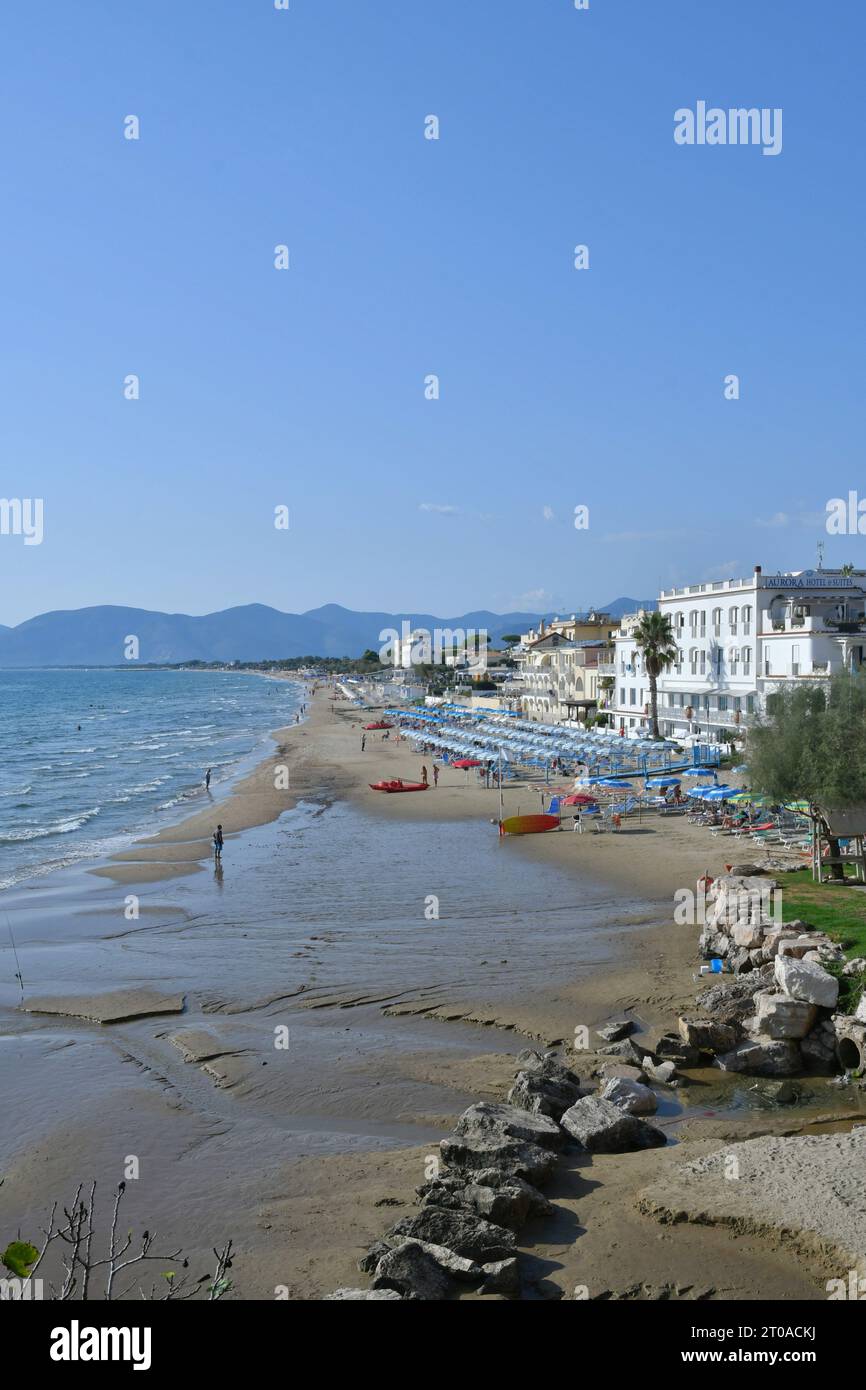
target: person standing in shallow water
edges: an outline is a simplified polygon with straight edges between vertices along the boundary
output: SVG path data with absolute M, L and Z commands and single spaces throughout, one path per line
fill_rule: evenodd
M 222 826 L 219 823 L 213 837 L 215 857 L 220 861 L 224 842 Z
M 211 781 L 212 769 L 208 768 L 206 772 L 205 779 L 205 786 L 207 791 L 209 791 L 210 781 Z

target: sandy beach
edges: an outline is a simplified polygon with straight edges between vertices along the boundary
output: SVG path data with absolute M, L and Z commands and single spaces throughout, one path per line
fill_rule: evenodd
M 6 1107 L 31 1102 L 4 1139 L 3 1229 L 34 1231 L 48 1207 L 94 1176 L 106 1196 L 131 1154 L 140 1160 L 140 1178 L 129 1185 L 127 1221 L 154 1225 L 198 1259 L 224 1238 L 234 1239 L 237 1298 L 322 1298 L 339 1285 L 358 1285 L 357 1258 L 411 1204 L 428 1158 L 461 1110 L 478 1099 L 504 1099 L 522 1046 L 570 1044 L 576 1030 L 628 1014 L 647 1035 L 668 1028 L 695 996 L 695 930 L 672 924 L 673 893 L 720 867 L 723 851 L 682 820 L 647 818 L 614 835 L 560 833 L 500 840 L 495 827 L 499 794 L 457 769 L 443 768 L 438 787 L 420 795 L 388 796 L 371 792 L 367 783 L 396 775 L 416 781 L 423 762 L 406 742 L 371 732 L 361 752 L 362 712 L 320 690 L 305 722 L 276 732 L 273 754 L 223 798 L 85 873 L 31 889 L 15 904 L 26 991 L 24 1011 L 4 994 L 3 1044 L 17 1064 L 4 1070 Z M 832 1096 L 803 1112 L 755 1112 L 744 1103 L 739 1079 L 708 1070 L 661 1108 L 658 1121 L 677 1142 L 652 1152 L 567 1160 L 551 1192 L 557 1215 L 532 1222 L 521 1231 L 526 1297 L 559 1298 L 584 1285 L 592 1295 L 675 1284 L 719 1298 L 823 1298 L 821 1260 L 797 1260 L 767 1232 L 659 1221 L 639 1209 L 639 1193 L 684 1159 L 759 1133 L 792 1133 L 834 1123 Z M 506 790 L 506 811 L 538 809 L 539 787 L 526 782 Z M 215 874 L 209 836 L 218 820 L 226 833 L 223 870 Z M 442 900 L 442 921 L 424 920 L 430 892 Z M 141 899 L 138 918 L 123 915 L 130 893 Z M 292 1040 L 284 1052 L 273 1041 L 281 1028 Z

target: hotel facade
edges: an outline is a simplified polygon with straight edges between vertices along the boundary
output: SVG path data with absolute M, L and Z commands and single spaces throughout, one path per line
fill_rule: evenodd
M 667 737 L 717 740 L 745 729 L 766 709 L 767 696 L 787 684 L 815 683 L 841 670 L 856 670 L 863 666 L 866 640 L 866 571 L 821 570 L 766 574 L 757 565 L 750 577 L 689 585 L 660 592 L 658 609 L 670 618 L 678 654 L 676 662 L 657 678 L 659 730 Z M 626 615 L 614 640 L 614 662 L 599 667 L 599 675 L 614 679 L 607 706 L 614 726 L 627 731 L 650 727 L 649 682 L 633 635 L 641 614 Z

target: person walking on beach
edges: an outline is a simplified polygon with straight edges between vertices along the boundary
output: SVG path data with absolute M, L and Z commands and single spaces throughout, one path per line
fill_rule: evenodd
M 578 810 L 575 814 L 572 829 L 578 833 L 582 834 L 582 813 Z
M 365 750 L 366 740 L 366 736 L 364 733 L 361 738 L 361 750 L 362 754 Z
M 428 785 L 428 773 L 426 765 L 422 765 L 421 774 L 422 785 Z
M 433 769 L 434 789 L 438 787 L 439 771 L 439 767 L 434 762 Z
M 207 791 L 209 791 L 212 769 L 208 768 L 206 772 L 205 779 L 205 786 Z

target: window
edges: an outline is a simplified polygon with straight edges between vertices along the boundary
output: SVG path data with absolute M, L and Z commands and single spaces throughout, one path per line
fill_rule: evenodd
M 718 708 L 720 712 L 727 710 L 727 697 L 719 695 L 718 700 Z
M 743 671 L 743 675 L 749 675 L 752 655 L 752 650 L 749 646 L 742 649 Z
M 701 650 L 700 655 L 700 671 L 701 675 L 704 675 L 706 671 L 706 652 L 703 650 Z
M 698 610 L 691 610 L 689 616 L 690 630 L 692 637 L 696 636 L 698 620 Z
M 712 617 L 713 635 L 717 637 L 721 634 L 722 610 L 718 607 L 713 610 Z
M 620 688 L 620 704 L 625 706 L 626 700 L 626 692 L 624 688 Z
M 747 712 L 750 714 L 754 713 L 755 707 L 755 697 L 751 695 L 746 697 L 747 703 Z
M 706 610 L 700 610 L 700 632 L 702 637 L 704 637 L 706 633 Z
M 636 701 L 636 689 L 633 687 L 631 687 L 629 693 L 629 705 L 635 705 Z
M 749 635 L 752 616 L 752 609 L 750 605 L 744 605 L 741 610 L 741 619 L 743 626 L 743 631 L 744 635 Z
M 729 614 L 728 614 L 730 630 L 732 634 L 736 634 L 737 630 L 738 610 L 736 606 L 729 607 Z
M 692 675 L 696 674 L 697 670 L 697 648 L 691 648 L 689 653 L 690 669 Z

